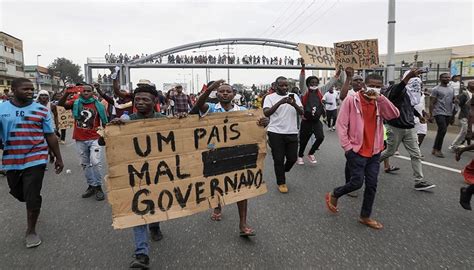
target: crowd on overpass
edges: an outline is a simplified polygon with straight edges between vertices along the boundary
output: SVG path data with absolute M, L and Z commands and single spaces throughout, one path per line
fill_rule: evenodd
M 242 57 L 233 55 L 220 54 L 216 56 L 214 55 L 185 55 L 171 54 L 166 57 L 168 64 L 233 64 L 256 65 L 300 65 L 300 59 L 289 56 L 280 57 L 276 56 L 272 57 L 263 55 L 243 55 Z M 114 63 L 125 64 L 138 59 L 148 57 L 148 54 L 137 54 L 130 56 L 126 53 L 120 53 L 116 55 L 112 53 L 108 53 L 104 56 L 106 63 Z M 159 64 L 163 63 L 163 56 L 154 56 L 144 62 L 149 63 Z

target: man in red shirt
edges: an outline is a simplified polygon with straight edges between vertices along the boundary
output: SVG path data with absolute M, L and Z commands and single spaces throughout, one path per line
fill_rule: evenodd
M 107 119 L 105 107 L 93 96 L 93 88 L 90 84 L 76 87 L 81 90 L 78 99 L 66 102 L 69 95 L 74 94 L 73 92 L 66 92 L 59 101 L 58 105 L 63 107 L 68 110 L 72 110 L 75 121 L 73 133 L 73 139 L 75 139 L 78 152 L 81 157 L 81 164 L 83 168 L 88 185 L 86 192 L 82 196 L 84 199 L 95 195 L 96 200 L 100 201 L 104 200 L 104 194 L 101 187 L 102 183 L 102 157 L 103 147 L 100 146 L 98 141 L 100 137 L 96 130 L 101 126 L 105 126 Z

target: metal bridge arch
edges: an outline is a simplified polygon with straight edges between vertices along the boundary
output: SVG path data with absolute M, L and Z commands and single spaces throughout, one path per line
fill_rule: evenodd
M 145 57 L 134 60 L 128 63 L 133 64 L 147 63 L 147 61 L 160 56 L 164 56 L 189 50 L 197 49 L 207 47 L 227 45 L 257 45 L 275 47 L 288 49 L 298 51 L 298 44 L 293 42 L 286 41 L 273 39 L 257 38 L 227 38 L 225 39 L 215 39 L 197 42 L 187 44 L 178 46 L 160 51 L 152 54 Z

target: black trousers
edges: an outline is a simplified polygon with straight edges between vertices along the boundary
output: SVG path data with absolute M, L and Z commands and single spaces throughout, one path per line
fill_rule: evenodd
M 324 139 L 323 125 L 320 120 L 314 121 L 310 121 L 302 120 L 299 135 L 300 144 L 299 147 L 299 157 L 303 157 L 305 149 L 310 138 L 314 134 L 316 139 L 311 148 L 308 154 L 312 156 L 322 143 Z
M 450 116 L 438 115 L 434 116 L 436 123 L 438 127 L 433 149 L 441 151 L 445 135 L 446 135 L 448 125 L 449 125 Z
M 60 138 L 61 141 L 65 141 L 66 133 L 66 129 L 62 129 L 59 131 L 56 130 L 56 136 Z
M 298 138 L 297 134 L 283 134 L 268 132 L 268 136 L 270 147 L 271 147 L 274 164 L 274 169 L 277 180 L 277 185 L 285 184 L 286 182 L 285 172 L 289 172 L 293 166 L 296 162 L 297 158 Z
M 26 202 L 26 208 L 29 210 L 37 210 L 41 209 L 42 201 L 41 191 L 46 165 L 42 164 L 31 167 L 26 168 L 22 170 L 11 170 L 7 171 L 7 178 L 8 184 L 10 188 L 10 194 L 14 197 L 21 202 Z
M 335 126 L 337 117 L 337 109 L 333 110 L 327 110 L 326 113 L 327 124 L 329 128 Z

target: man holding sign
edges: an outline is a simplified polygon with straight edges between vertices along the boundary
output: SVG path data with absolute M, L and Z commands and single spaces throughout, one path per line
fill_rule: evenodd
M 199 98 L 195 105 L 199 110 L 202 117 L 210 113 L 223 113 L 227 112 L 247 110 L 246 108 L 232 103 L 235 93 L 229 84 L 224 84 L 224 80 L 218 80 L 211 85 Z M 237 203 L 240 220 L 239 226 L 240 232 L 240 236 L 255 236 L 255 232 L 247 223 L 247 200 L 237 201 Z M 205 102 L 211 93 L 217 87 L 217 95 L 218 102 L 217 104 Z M 221 219 L 221 206 L 219 205 L 214 211 L 211 217 L 213 220 L 218 221 Z M 262 126 L 266 124 L 265 120 L 261 119 L 258 124 Z
M 135 259 L 130 263 L 130 268 L 148 268 L 149 264 L 149 248 L 147 228 L 149 227 L 150 233 L 152 240 L 157 241 L 161 240 L 163 238 L 159 222 L 143 225 L 133 227 L 135 247 Z M 134 92 L 134 102 L 137 112 L 130 115 L 130 120 L 150 119 L 155 118 L 161 118 L 165 116 L 158 112 L 153 111 L 159 94 L 153 86 L 144 85 L 137 88 Z M 119 118 L 114 118 L 110 124 L 116 125 L 120 125 L 125 123 L 123 119 Z

